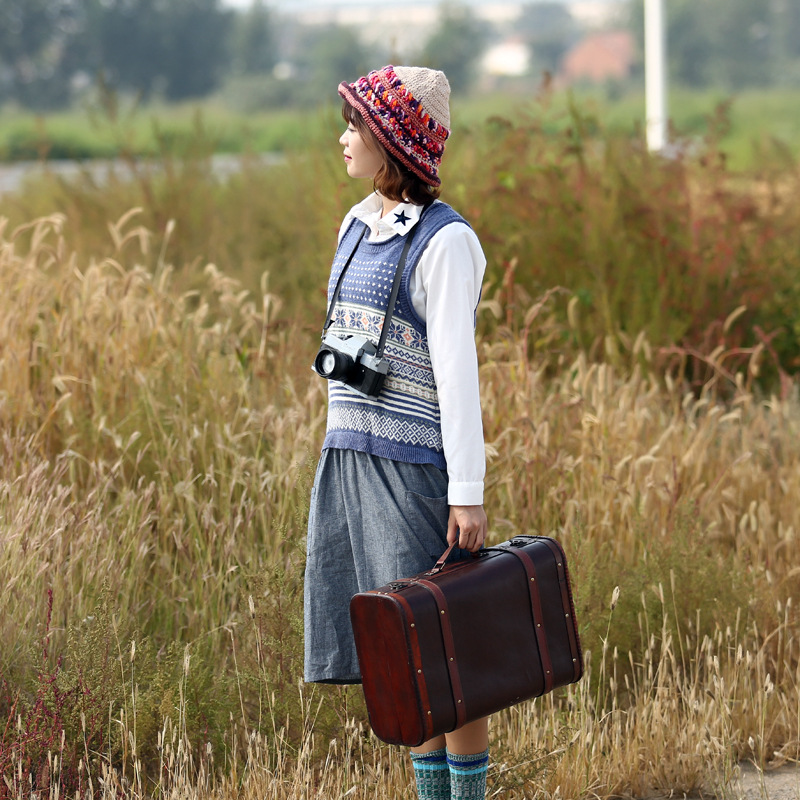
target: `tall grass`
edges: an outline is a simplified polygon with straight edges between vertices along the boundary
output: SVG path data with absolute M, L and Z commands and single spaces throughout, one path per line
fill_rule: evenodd
M 371 739 L 358 690 L 301 685 L 301 595 L 306 501 L 324 428 L 324 388 L 309 370 L 325 274 L 336 221 L 359 191 L 341 183 L 333 157 L 321 152 L 272 170 L 248 169 L 228 183 L 212 178 L 202 158 L 166 164 L 162 174 L 102 186 L 44 183 L 11 200 L 9 211 L 30 221 L 0 223 L 0 642 L 0 796 L 355 798 L 412 797 L 405 755 Z M 792 208 L 783 194 L 764 197 L 764 182 L 732 185 L 718 164 L 662 163 L 612 141 L 600 149 L 574 131 L 549 144 L 534 123 L 490 131 L 503 140 L 465 136 L 453 152 L 451 199 L 475 222 L 491 261 L 479 316 L 479 345 L 488 463 L 486 500 L 493 542 L 534 530 L 560 538 L 570 558 L 588 673 L 579 685 L 497 715 L 492 728 L 491 791 L 501 797 L 602 797 L 719 789 L 734 780 L 737 761 L 776 762 L 800 758 L 798 615 L 800 407 L 784 361 L 772 343 L 750 346 L 741 303 L 756 258 L 781 293 L 780 267 L 793 264 Z M 726 266 L 730 293 L 715 297 L 723 272 L 705 268 L 717 244 L 734 239 L 738 255 Z M 677 314 L 711 340 L 670 333 L 665 320 Z M 651 291 L 645 275 L 654 258 L 672 295 Z M 769 363 L 781 365 L 784 383 L 758 382 Z M 736 229 L 726 214 L 746 201 L 751 212 Z M 623 292 L 614 286 L 614 270 L 631 281 Z
M 800 363 L 800 332 L 796 320 L 800 180 L 791 161 L 747 173 L 730 171 L 716 135 L 710 134 L 699 151 L 664 159 L 650 155 L 639 138 L 609 132 L 594 113 L 546 93 L 508 120 L 496 118 L 455 135 L 443 167 L 446 199 L 465 215 L 479 234 L 488 257 L 487 290 L 499 303 L 498 319 L 523 325 L 525 313 L 539 296 L 558 284 L 571 292 L 573 303 L 560 309 L 565 323 L 568 311 L 581 322 L 566 332 L 566 351 L 578 346 L 594 357 L 613 358 L 614 347 L 628 347 L 642 331 L 652 346 L 682 345 L 683 360 L 664 352 L 663 358 L 700 385 L 713 375 L 701 358 L 721 344 L 728 349 L 727 368 L 741 364 L 758 347 L 760 379 L 776 382 Z M 338 221 L 367 188 L 345 179 L 335 143 L 340 125 L 330 116 L 305 151 L 290 154 L 283 163 L 266 168 L 250 156 L 243 157 L 241 171 L 228 179 L 215 175 L 211 161 L 215 146 L 213 134 L 200 123 L 183 158 L 174 155 L 164 143 L 159 170 L 128 157 L 133 180 L 113 174 L 101 184 L 90 173 L 75 184 L 48 175 L 5 200 L 4 210 L 13 226 L 58 210 L 65 215 L 78 256 L 87 260 L 104 249 L 108 219 L 120 219 L 133 207 L 141 208 L 140 224 L 158 237 L 174 225 L 161 250 L 151 248 L 142 264 L 152 270 L 158 255 L 177 267 L 175 279 L 179 290 L 196 289 L 202 264 L 209 262 L 241 281 L 242 287 L 258 297 L 266 272 L 269 292 L 281 299 L 284 320 L 316 328 L 327 266 L 324 254 L 333 249 Z M 494 324 L 487 316 L 484 331 Z

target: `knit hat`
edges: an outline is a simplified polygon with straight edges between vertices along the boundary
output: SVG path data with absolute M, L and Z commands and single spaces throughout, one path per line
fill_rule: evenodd
M 342 82 L 338 88 L 339 94 L 362 115 L 370 128 L 388 151 L 411 171 L 429 185 L 439 186 L 438 169 L 450 130 L 449 99 L 450 87 L 444 72 L 420 67 L 401 66 L 395 67 L 390 65 L 371 72 L 352 83 Z

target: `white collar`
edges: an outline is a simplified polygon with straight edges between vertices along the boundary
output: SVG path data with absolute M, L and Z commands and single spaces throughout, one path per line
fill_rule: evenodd
M 368 226 L 373 234 L 383 237 L 389 235 L 399 234 L 403 235 L 413 228 L 420 218 L 423 207 L 409 202 L 400 203 L 386 215 L 382 217 L 382 200 L 377 193 L 373 193 L 351 209 L 352 215 Z

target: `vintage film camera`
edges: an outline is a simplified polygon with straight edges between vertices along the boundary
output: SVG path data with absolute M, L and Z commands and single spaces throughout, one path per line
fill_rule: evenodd
M 408 253 L 413 239 L 421 225 L 417 223 L 408 233 L 396 268 L 392 289 L 387 305 L 380 340 L 377 346 L 365 337 L 354 335 L 340 337 L 327 332 L 331 324 L 333 311 L 338 299 L 344 276 L 367 230 L 366 224 L 340 273 L 330 302 L 323 332 L 322 344 L 311 368 L 323 378 L 343 383 L 348 389 L 365 398 L 377 398 L 384 384 L 389 368 L 389 361 L 383 357 L 383 350 Z
M 313 364 L 313 370 L 323 378 L 344 383 L 351 391 L 364 397 L 378 397 L 382 388 L 390 365 L 386 358 L 378 357 L 376 345 L 368 339 L 358 336 L 341 337 L 328 333 L 324 337 Z

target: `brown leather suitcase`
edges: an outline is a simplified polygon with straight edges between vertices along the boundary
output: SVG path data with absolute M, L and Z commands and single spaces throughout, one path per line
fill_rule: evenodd
M 370 723 L 377 737 L 391 744 L 415 746 L 464 724 L 580 679 L 583 665 L 566 560 L 561 545 L 547 536 L 518 536 L 506 543 L 483 549 L 476 558 L 445 564 L 449 550 L 430 571 L 352 597 L 350 611 Z

